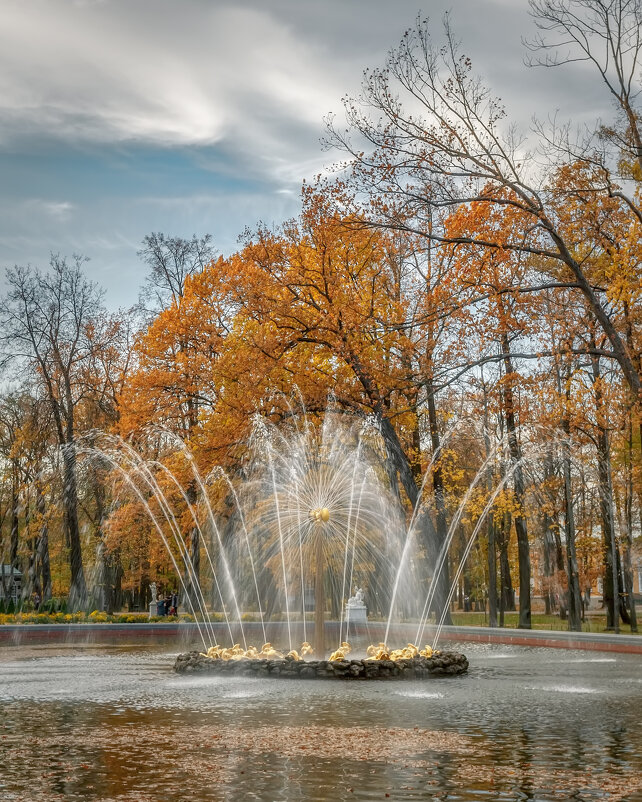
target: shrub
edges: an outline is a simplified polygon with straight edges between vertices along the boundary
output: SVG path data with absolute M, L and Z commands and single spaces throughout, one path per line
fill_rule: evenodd
M 42 603 L 40 607 L 40 612 L 45 613 L 51 613 L 66 612 L 67 604 L 65 597 L 53 597 Z

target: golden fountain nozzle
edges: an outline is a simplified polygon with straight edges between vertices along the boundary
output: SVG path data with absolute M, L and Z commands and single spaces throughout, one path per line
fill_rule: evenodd
M 325 507 L 321 508 L 316 508 L 310 511 L 310 516 L 313 520 L 323 522 L 327 522 L 330 518 L 330 512 L 328 508 Z

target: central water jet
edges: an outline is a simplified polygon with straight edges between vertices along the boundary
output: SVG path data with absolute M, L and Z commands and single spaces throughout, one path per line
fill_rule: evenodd
M 324 525 L 330 521 L 330 510 L 326 507 L 311 509 L 309 516 L 315 523 L 313 538 L 314 542 L 315 565 L 314 576 L 315 620 L 314 651 L 319 659 L 323 659 L 325 654 L 325 569 L 324 546 Z

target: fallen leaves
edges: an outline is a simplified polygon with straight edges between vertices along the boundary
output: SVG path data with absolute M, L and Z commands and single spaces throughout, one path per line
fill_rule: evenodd
M 343 767 L 350 763 L 351 780 L 335 790 L 355 794 L 357 777 L 385 776 L 380 796 L 390 798 L 388 789 L 406 793 L 428 792 L 435 798 L 454 789 L 473 788 L 508 798 L 515 789 L 527 787 L 546 799 L 599 798 L 613 802 L 628 800 L 635 791 L 642 789 L 642 778 L 629 770 L 609 771 L 587 766 L 582 770 L 558 769 L 531 761 L 519 765 L 498 763 L 480 749 L 480 738 L 454 732 L 402 727 L 280 726 L 249 726 L 173 723 L 171 729 L 145 724 L 145 742 L 165 746 L 154 750 L 155 761 L 139 765 L 140 755 L 133 746 L 133 728 L 112 723 L 108 727 L 86 728 L 66 735 L 67 743 L 63 749 L 54 735 L 31 738 L 17 735 L 4 736 L 3 753 L 10 767 L 12 800 L 22 802 L 36 798 L 45 802 L 60 798 L 57 785 L 64 785 L 64 795 L 77 798 L 107 782 L 112 786 L 110 797 L 96 796 L 93 790 L 91 798 L 146 802 L 163 795 L 165 788 L 178 784 L 193 799 L 210 787 L 240 794 L 255 773 L 297 781 L 319 762 Z M 22 794 L 14 779 L 23 777 L 30 793 Z M 395 768 L 398 785 L 388 785 L 392 777 L 387 767 Z M 54 771 L 43 771 L 43 755 L 49 755 L 49 765 Z M 88 744 L 96 757 L 93 762 L 86 761 Z M 99 764 L 104 763 L 104 774 L 101 778 Z M 171 743 L 180 743 L 180 749 L 174 749 Z

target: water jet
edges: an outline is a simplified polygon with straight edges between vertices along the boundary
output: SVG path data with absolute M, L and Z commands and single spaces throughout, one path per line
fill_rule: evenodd
M 174 567 L 183 584 L 183 598 L 189 605 L 198 625 L 204 654 L 218 645 L 212 617 L 224 616 L 230 644 L 237 638 L 249 652 L 245 610 L 256 609 L 265 641 L 269 618 L 272 632 L 274 621 L 282 618 L 285 630 L 278 637 L 279 652 L 293 654 L 295 639 L 313 643 L 314 661 L 324 662 L 328 652 L 327 623 L 338 621 L 338 648 L 355 625 L 367 632 L 366 603 L 371 617 L 387 620 L 386 642 L 393 618 L 417 618 L 421 637 L 430 607 L 429 600 L 443 562 L 426 572 L 425 557 L 417 558 L 418 545 L 414 528 L 420 516 L 421 494 L 414 509 L 406 509 L 386 468 L 386 452 L 377 423 L 328 412 L 317 429 L 306 419 L 281 430 L 260 418 L 255 419 L 247 465 L 234 477 L 215 467 L 204 480 L 185 444 L 174 441 L 186 458 L 186 468 L 199 492 L 194 502 L 168 468 L 158 462 L 146 462 L 132 447 L 112 437 L 100 452 L 124 477 L 139 501 L 144 503 L 174 562 Z M 209 574 L 200 582 L 184 539 L 178 512 L 173 511 L 167 484 L 174 495 L 177 488 L 206 555 Z M 228 516 L 221 520 L 210 493 L 227 493 Z M 309 632 L 309 612 L 313 612 L 313 632 Z

